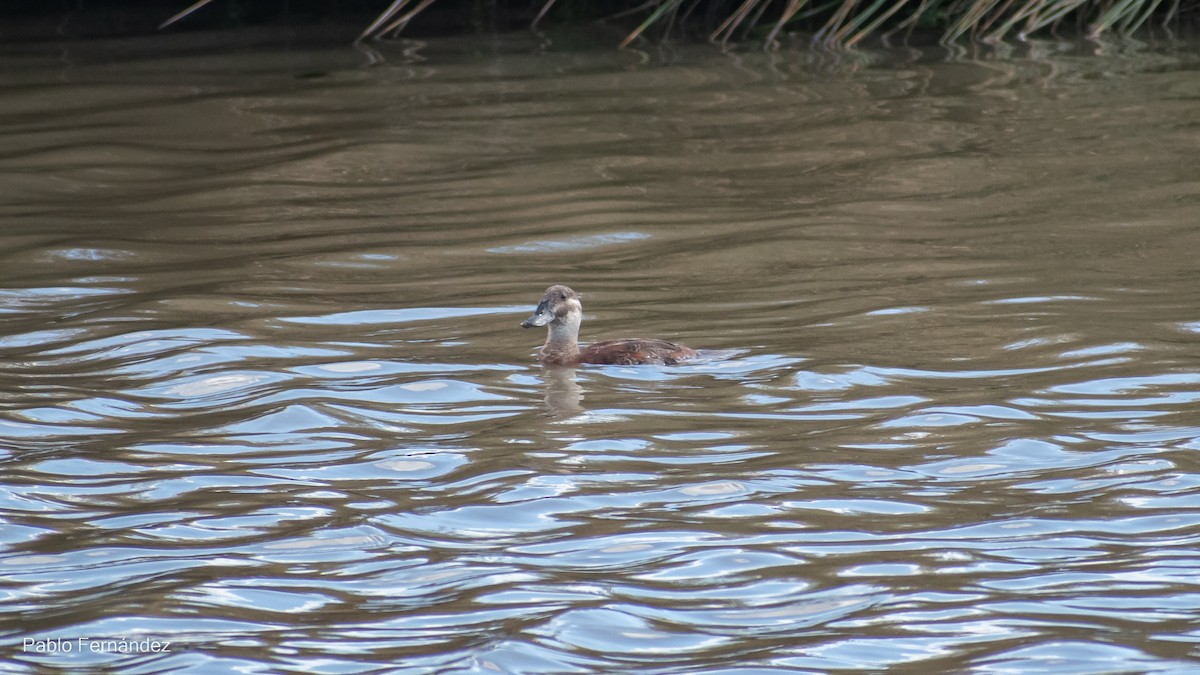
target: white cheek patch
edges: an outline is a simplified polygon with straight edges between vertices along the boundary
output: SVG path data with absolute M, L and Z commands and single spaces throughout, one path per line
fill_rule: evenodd
M 557 308 L 554 314 L 556 321 L 570 322 L 573 316 L 577 317 L 581 315 L 581 304 L 573 298 L 568 300 L 565 304 Z

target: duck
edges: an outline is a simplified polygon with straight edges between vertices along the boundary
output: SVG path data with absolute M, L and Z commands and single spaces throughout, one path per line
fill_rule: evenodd
M 566 285 L 556 284 L 548 288 L 530 317 L 520 324 L 524 328 L 547 326 L 547 339 L 539 353 L 541 363 L 553 366 L 567 366 L 581 364 L 637 365 L 645 364 L 674 365 L 698 356 L 699 352 L 686 346 L 664 340 L 631 338 L 594 342 L 581 349 L 578 343 L 578 336 L 582 318 L 582 306 L 579 295 Z

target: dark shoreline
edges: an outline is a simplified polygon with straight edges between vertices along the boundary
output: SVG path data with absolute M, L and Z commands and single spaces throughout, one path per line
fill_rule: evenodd
M 648 17 L 647 11 L 611 18 L 640 3 L 616 0 L 570 4 L 569 0 L 556 1 L 540 26 L 548 30 L 592 28 L 615 35 L 611 44 L 652 44 L 668 36 L 674 43 L 712 40 L 726 46 L 739 44 L 757 47 L 807 43 L 826 48 L 852 47 L 865 38 L 876 42 L 891 34 L 890 43 L 930 44 L 942 40 L 961 44 L 983 42 L 1019 44 L 1023 39 L 1021 20 L 1007 13 L 1049 11 L 1056 0 L 1018 0 L 968 20 L 968 14 L 950 14 L 950 7 L 932 0 L 920 15 L 905 14 L 912 8 L 904 1 L 871 15 L 833 15 L 833 8 L 799 13 L 780 30 L 776 22 L 783 8 L 782 0 L 746 0 L 765 10 L 726 30 L 737 5 L 715 0 L 698 0 L 685 15 Z M 0 43 L 13 44 L 62 40 L 163 36 L 175 40 L 186 40 L 186 35 L 221 30 L 228 34 L 255 33 L 255 28 L 269 27 L 346 45 L 354 41 L 392 4 L 387 0 L 214 0 L 167 26 L 161 25 L 192 4 L 191 0 L 166 0 L 150 5 L 132 0 L 24 0 L 0 15 Z M 1131 11 L 1121 20 L 1107 18 L 1108 5 L 1092 0 L 1052 24 L 1044 23 L 1029 36 L 1042 39 L 1088 39 L 1090 32 L 1105 36 L 1134 35 L 1137 39 L 1193 34 L 1200 5 L 1181 7 L 1182 14 L 1170 14 L 1177 6 L 1152 0 L 1131 0 Z M 503 33 L 530 29 L 544 0 L 533 0 L 528 4 L 473 0 L 435 0 L 404 26 L 401 37 L 416 38 Z M 976 10 L 976 5 L 960 2 L 951 6 Z

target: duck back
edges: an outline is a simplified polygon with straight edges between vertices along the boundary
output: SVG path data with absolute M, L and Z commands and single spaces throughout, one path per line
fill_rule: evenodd
M 656 364 L 673 365 L 698 356 L 696 351 L 683 345 L 657 339 L 618 339 L 592 343 L 580 351 L 579 362 L 595 364 L 624 365 Z

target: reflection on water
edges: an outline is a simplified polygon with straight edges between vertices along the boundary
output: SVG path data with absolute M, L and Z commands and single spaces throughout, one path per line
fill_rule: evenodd
M 829 57 L 804 53 L 721 55 L 706 47 L 653 53 L 541 49 L 518 38 L 415 46 L 370 69 L 353 50 L 170 51 L 94 45 L 6 47 L 2 134 L 0 385 L 0 568 L 7 670 L 118 666 L 123 672 L 620 671 L 814 672 L 911 666 L 929 672 L 1155 672 L 1195 668 L 1199 638 L 1200 498 L 1196 289 L 1196 57 L 1192 47 L 1085 55 L 1043 43 L 1016 57 L 974 61 L 931 53 Z M 540 337 L 517 328 L 531 295 L 558 281 L 588 295 L 584 340 L 639 335 L 681 340 L 706 352 L 686 366 L 543 369 L 532 359 Z M 90 651 L 80 639 L 171 640 L 170 652 Z

